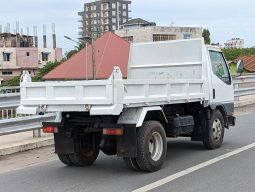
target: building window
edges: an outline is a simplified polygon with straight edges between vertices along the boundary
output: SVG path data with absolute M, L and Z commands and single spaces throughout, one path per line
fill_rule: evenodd
M 41 53 L 42 55 L 42 61 L 48 61 L 49 59 L 49 54 L 51 53 L 47 52 L 43 52 Z
M 153 40 L 154 42 L 159 41 L 163 41 L 176 40 L 176 35 L 170 34 L 153 34 Z
M 127 21 L 127 19 L 123 18 L 123 23 L 124 25 Z
M 103 3 L 101 7 L 102 9 L 103 10 L 108 10 L 109 8 L 108 3 L 104 3 L 104 5 Z
M 9 53 L 3 52 L 3 61 L 10 61 L 10 57 L 11 53 Z
M 26 52 L 26 56 L 29 57 L 30 56 L 30 52 Z
M 184 34 L 183 37 L 185 39 L 191 39 L 192 35 L 190 34 Z
M 116 18 L 112 18 L 112 23 L 116 23 Z
M 13 72 L 11 71 L 2 71 L 2 75 L 13 75 Z
M 112 16 L 116 16 L 116 11 L 112 11 Z
M 127 8 L 127 5 L 125 4 L 122 5 L 124 10 L 125 9 Z
M 116 3 L 112 3 L 112 9 L 116 9 Z
M 116 30 L 116 25 L 113 25 L 112 28 L 112 30 Z
M 122 37 L 123 39 L 127 41 L 132 43 L 133 41 L 133 36 L 125 36 L 127 37 Z
M 127 12 L 125 11 L 123 11 L 123 16 L 126 17 L 127 16 Z

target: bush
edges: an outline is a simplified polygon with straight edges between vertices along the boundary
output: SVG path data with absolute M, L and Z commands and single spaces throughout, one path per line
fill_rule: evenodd
M 40 79 L 41 81 L 43 76 L 44 76 L 52 70 L 61 64 L 61 62 L 55 61 L 53 62 L 49 62 L 42 68 L 38 70 L 37 75 L 32 79 L 39 81 Z
M 5 87 L 16 86 L 20 86 L 20 76 L 17 76 L 9 80 L 2 82 L 1 86 Z
M 224 54 L 226 58 L 228 61 L 232 61 L 236 59 L 240 56 L 244 56 L 255 55 L 255 48 L 245 48 L 243 49 L 223 49 Z

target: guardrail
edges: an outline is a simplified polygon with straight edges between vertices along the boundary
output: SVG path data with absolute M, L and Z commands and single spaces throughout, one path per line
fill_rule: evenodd
M 14 108 L 18 106 L 20 102 L 20 87 L 1 87 L 0 90 L 0 109 L 7 109 Z
M 20 87 L 16 86 L 17 87 L 0 87 L 0 95 L 7 94 L 15 93 L 19 93 L 20 91 Z
M 22 117 L 9 119 L 1 120 L 0 123 L 0 136 L 5 135 L 13 134 L 16 133 L 29 131 L 34 130 L 34 137 L 41 137 L 41 131 L 40 131 L 42 127 L 42 122 L 49 121 L 54 121 L 56 116 L 55 114 L 49 114 L 45 115 L 39 115 Z
M 9 93 L 5 94 L 0 94 L 0 109 L 5 109 L 14 108 L 18 106 L 19 106 L 20 102 L 20 94 L 18 93 Z
M 247 76 L 234 77 L 233 79 L 235 99 L 235 103 L 236 107 L 239 107 L 255 103 L 255 75 L 245 75 Z
M 7 119 L 16 117 L 16 108 L 19 106 L 20 102 L 20 87 L 0 87 L 0 119 Z

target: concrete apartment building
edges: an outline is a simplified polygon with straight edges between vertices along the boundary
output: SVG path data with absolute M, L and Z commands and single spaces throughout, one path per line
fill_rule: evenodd
M 7 80 L 12 78 L 21 74 L 23 70 L 28 70 L 33 77 L 39 68 L 43 67 L 47 62 L 56 60 L 59 61 L 62 59 L 62 49 L 58 48 L 41 48 L 35 47 L 34 41 L 34 37 L 30 36 L 17 36 L 13 34 L 7 33 L 1 33 L 0 36 L 0 80 Z
M 99 36 L 103 33 L 109 31 L 114 31 L 120 29 L 121 26 L 129 20 L 129 14 L 131 10 L 130 5 L 131 5 L 131 1 L 125 0 L 98 0 L 93 2 L 87 3 L 84 4 L 84 11 L 78 13 L 78 14 L 81 18 L 79 21 L 81 22 L 81 26 L 79 27 L 81 31 L 79 33 L 80 37 L 83 38 L 87 36 L 91 36 L 91 35 L 93 31 L 97 31 L 95 35 Z
M 143 42 L 164 41 L 171 40 L 186 39 L 197 38 L 201 38 L 202 36 L 202 31 L 203 29 L 199 27 L 175 27 L 159 26 L 153 25 L 152 26 L 153 22 L 149 22 L 141 19 L 134 19 L 127 22 L 127 23 L 123 25 L 122 29 L 118 30 L 115 31 L 115 33 L 127 41 L 136 43 Z
M 239 49 L 244 48 L 244 39 L 237 38 L 233 38 L 229 40 L 225 43 L 224 42 L 225 48 L 232 49 Z

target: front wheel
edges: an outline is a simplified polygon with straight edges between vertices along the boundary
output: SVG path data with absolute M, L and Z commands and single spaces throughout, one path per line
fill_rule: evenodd
M 218 110 L 215 110 L 209 123 L 209 125 L 206 130 L 206 134 L 204 135 L 203 142 L 204 146 L 209 149 L 215 149 L 221 147 L 222 143 L 223 143 L 224 133 L 224 121 L 222 113 Z
M 166 156 L 167 148 L 167 144 L 165 131 L 163 127 L 159 122 L 155 121 L 145 121 L 142 127 L 138 128 L 138 155 L 136 159 L 137 163 L 139 167 L 142 171 L 151 172 L 158 171 L 162 166 L 164 162 Z

